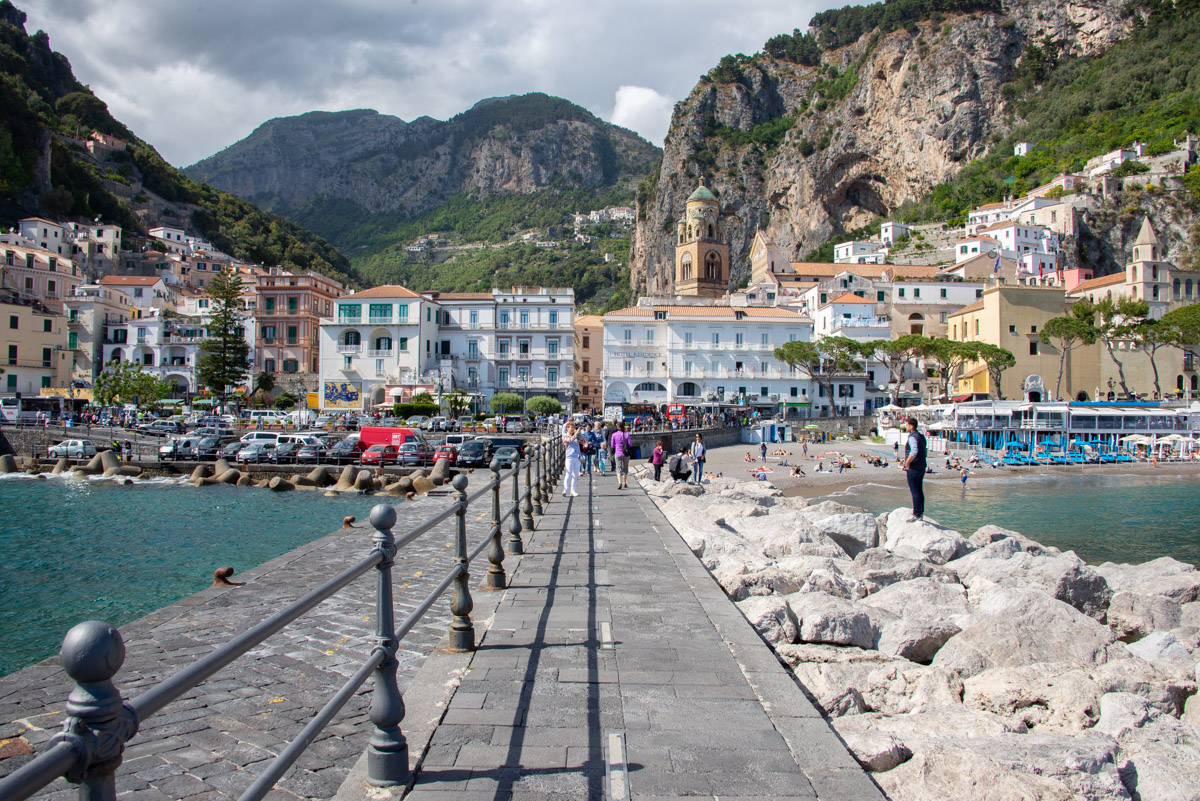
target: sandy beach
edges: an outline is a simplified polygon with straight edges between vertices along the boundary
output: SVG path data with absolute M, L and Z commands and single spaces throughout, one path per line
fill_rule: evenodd
M 786 496 L 812 498 L 827 496 L 865 483 L 905 485 L 904 472 L 898 469 L 893 448 L 863 440 L 809 444 L 807 457 L 800 443 L 768 445 L 767 469 L 771 471 L 766 478 Z M 1153 475 L 1181 475 L 1194 476 L 1200 474 L 1200 463 L 1167 463 L 1156 466 L 1140 462 L 1104 465 L 1036 466 L 994 468 L 984 465 L 970 470 L 969 482 L 987 481 L 994 478 L 1035 473 L 1045 475 L 1091 475 L 1120 472 Z M 751 472 L 760 465 L 758 446 L 742 444 L 709 449 L 705 472 L 723 474 L 726 478 L 749 479 Z M 926 482 L 959 481 L 958 471 L 946 470 L 944 456 L 931 454 L 929 463 L 934 472 L 926 476 Z M 827 471 L 837 456 L 845 454 L 855 466 L 840 472 L 817 472 L 817 465 L 822 463 Z M 866 457 L 882 457 L 889 461 L 885 468 L 869 466 Z M 806 476 L 791 478 L 792 465 L 800 464 Z M 771 455 L 774 450 L 785 450 L 789 455 Z M 752 463 L 744 461 L 747 453 L 756 460 Z

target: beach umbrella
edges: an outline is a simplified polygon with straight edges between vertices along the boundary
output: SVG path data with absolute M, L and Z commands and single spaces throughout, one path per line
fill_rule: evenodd
M 904 408 L 890 403 L 882 407 L 880 407 L 879 411 L 891 412 L 898 411 L 902 411 Z
M 1149 439 L 1143 435 L 1137 434 L 1133 434 L 1120 438 L 1119 442 L 1135 444 L 1145 444 Z

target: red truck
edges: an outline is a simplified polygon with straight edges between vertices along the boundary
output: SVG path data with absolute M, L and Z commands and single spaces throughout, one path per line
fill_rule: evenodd
M 426 442 L 423 436 L 418 429 L 407 427 L 389 427 L 368 426 L 361 428 L 359 433 L 360 447 L 364 449 L 377 444 L 399 446 L 410 441 Z

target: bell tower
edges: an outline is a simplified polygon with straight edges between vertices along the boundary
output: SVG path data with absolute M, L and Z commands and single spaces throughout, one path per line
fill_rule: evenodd
M 719 203 L 716 196 L 702 184 L 687 199 L 684 215 L 677 221 L 677 241 L 675 257 L 675 292 L 681 295 L 707 297 L 718 297 L 728 292 L 729 274 L 729 246 L 723 242 L 723 232 L 719 219 Z

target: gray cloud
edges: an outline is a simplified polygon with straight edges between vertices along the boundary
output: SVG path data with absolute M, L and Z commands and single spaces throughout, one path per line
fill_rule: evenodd
M 769 36 L 804 26 L 815 11 L 830 5 L 829 0 L 774 1 L 738 8 L 717 0 L 611 0 L 597 4 L 556 0 L 429 1 L 357 0 L 336 3 L 293 0 L 41 0 L 26 10 L 28 30 L 46 29 L 53 47 L 69 57 L 78 77 L 107 102 L 114 114 L 176 165 L 187 165 L 233 143 L 270 118 L 312 111 L 368 107 L 407 119 L 425 115 L 445 120 L 485 97 L 540 91 L 564 97 L 609 120 L 614 117 L 660 145 L 673 101 L 683 98 L 702 74 L 727 52 L 755 53 Z M 650 102 L 656 95 L 672 102 Z

